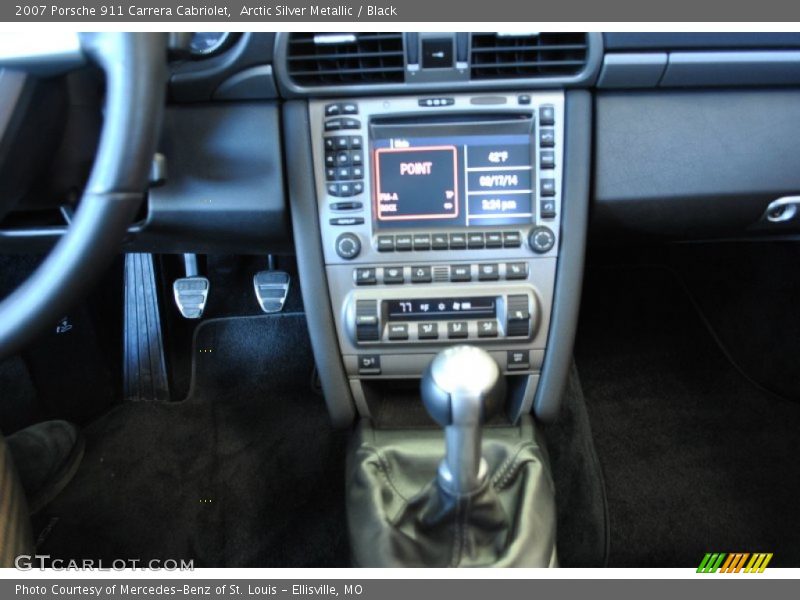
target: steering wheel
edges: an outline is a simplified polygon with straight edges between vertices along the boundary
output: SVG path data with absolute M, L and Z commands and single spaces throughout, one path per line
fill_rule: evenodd
M 31 43 L 9 52 L 7 42 L 0 45 L 0 67 L 50 74 L 89 62 L 95 63 L 105 72 L 106 87 L 103 126 L 91 173 L 69 228 L 35 272 L 0 304 L 0 360 L 16 352 L 62 315 L 63 311 L 84 294 L 95 279 L 111 262 L 143 199 L 158 138 L 165 100 L 167 35 L 162 33 L 107 33 L 71 34 L 66 46 L 54 46 L 54 40 L 39 40 L 44 47 L 30 49 Z

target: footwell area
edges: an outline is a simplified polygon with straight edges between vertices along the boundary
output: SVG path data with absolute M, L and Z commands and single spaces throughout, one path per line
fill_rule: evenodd
M 186 401 L 171 403 L 142 402 L 122 404 L 86 428 L 86 456 L 76 478 L 34 523 L 40 531 L 51 527 L 37 550 L 52 557 L 149 559 L 193 558 L 196 566 L 226 567 L 277 566 L 343 566 L 349 562 L 343 501 L 344 433 L 332 431 L 322 397 L 311 392 L 313 361 L 303 314 L 284 315 L 211 320 L 201 324 L 195 337 L 193 387 Z
M 800 566 L 800 518 L 796 510 L 800 491 L 800 466 L 796 457 L 800 446 L 800 405 L 759 389 L 731 365 L 715 342 L 678 279 L 667 270 L 644 268 L 602 268 L 588 271 L 576 355 L 597 450 L 605 475 L 610 521 L 610 566 L 697 567 L 705 552 L 774 552 L 772 566 Z M 763 323 L 763 327 L 780 326 L 775 323 Z M 795 350 L 800 355 L 800 339 Z

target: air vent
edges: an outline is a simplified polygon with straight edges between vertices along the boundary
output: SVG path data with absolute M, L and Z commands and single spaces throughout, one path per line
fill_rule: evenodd
M 403 33 L 384 33 L 358 32 L 356 33 L 291 33 L 288 45 L 288 75 L 296 84 L 306 86 L 316 86 L 346 84 L 367 84 L 400 83 L 404 81 Z
M 471 48 L 471 76 L 472 80 L 532 78 L 567 76 L 578 74 L 586 65 L 588 49 L 587 33 L 534 33 L 505 34 L 499 33 L 473 33 Z

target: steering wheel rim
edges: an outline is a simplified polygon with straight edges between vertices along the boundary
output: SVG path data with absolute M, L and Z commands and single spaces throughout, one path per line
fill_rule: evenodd
M 67 231 L 32 275 L 0 303 L 0 360 L 16 352 L 62 315 L 64 311 L 84 293 L 113 259 L 144 197 L 148 182 L 151 162 L 158 140 L 164 106 L 167 74 L 166 65 L 166 33 L 126 33 L 106 32 L 80 35 L 80 45 L 83 56 L 98 65 L 105 73 L 106 83 L 105 116 L 94 164 L 74 217 Z

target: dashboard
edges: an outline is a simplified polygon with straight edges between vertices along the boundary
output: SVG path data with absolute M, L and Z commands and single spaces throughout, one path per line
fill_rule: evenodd
M 414 381 L 441 346 L 465 340 L 485 348 L 493 355 L 510 381 L 509 419 L 532 409 L 542 421 L 557 413 L 555 401 L 569 369 L 587 243 L 620 248 L 635 241 L 791 237 L 800 233 L 800 173 L 796 159 L 800 152 L 800 33 L 736 33 L 436 32 L 243 33 L 188 35 L 171 64 L 169 96 L 160 151 L 147 203 L 125 242 L 128 250 L 169 253 L 296 253 L 317 364 L 333 421 L 349 422 L 355 414 L 369 416 L 405 381 Z M 68 192 L 80 182 L 62 182 L 64 189 L 22 197 L 0 221 L 0 245 L 5 250 L 45 249 L 62 235 L 69 217 Z M 64 147 L 91 149 L 100 116 L 88 121 L 84 104 L 67 107 Z

